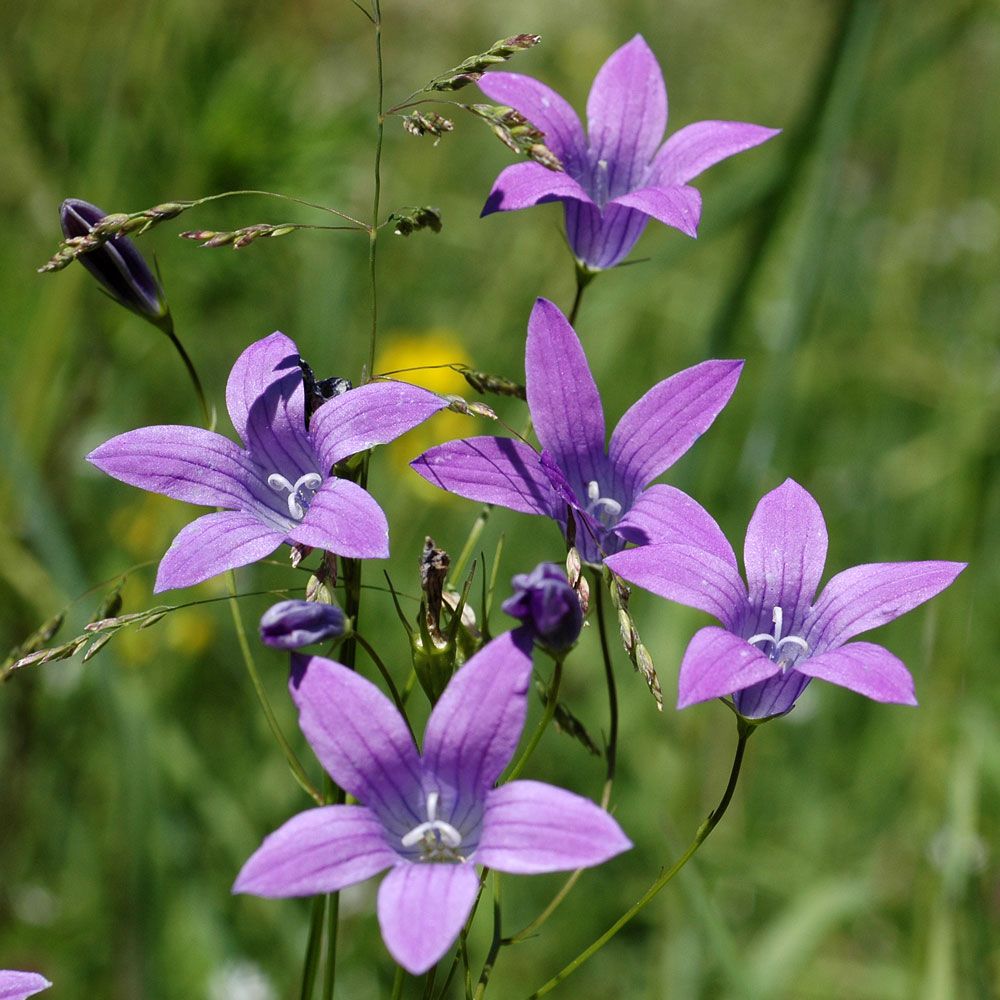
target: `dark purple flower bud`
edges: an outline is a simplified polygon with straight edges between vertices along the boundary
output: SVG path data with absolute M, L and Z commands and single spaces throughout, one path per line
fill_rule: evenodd
M 269 608 L 261 618 L 259 629 L 262 642 L 274 648 L 288 650 L 341 637 L 350 632 L 350 623 L 339 606 L 324 603 L 299 600 L 287 600 L 278 603 Z
M 532 629 L 539 643 L 556 652 L 566 652 L 576 643 L 583 625 L 583 613 L 577 593 L 570 585 L 563 570 L 554 563 L 541 563 L 531 573 L 515 576 L 511 582 L 515 593 L 501 605 L 504 612 L 520 620 Z
M 157 325 L 162 325 L 168 314 L 166 299 L 159 282 L 131 239 L 126 236 L 118 236 L 87 252 L 76 257 L 115 301 Z M 61 205 L 60 216 L 62 230 L 67 239 L 86 237 L 93 226 L 106 216 L 98 207 L 79 199 L 65 199 Z

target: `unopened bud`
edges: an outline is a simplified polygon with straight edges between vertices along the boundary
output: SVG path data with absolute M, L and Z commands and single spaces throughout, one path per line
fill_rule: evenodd
M 554 563 L 541 563 L 530 573 L 515 576 L 512 581 L 513 595 L 503 603 L 502 610 L 521 621 L 530 628 L 541 645 L 557 653 L 567 652 L 578 640 L 583 624 L 583 611 L 577 593 L 567 580 L 561 568 Z
M 259 629 L 261 641 L 273 648 L 289 650 L 350 635 L 351 626 L 343 611 L 336 605 L 302 600 L 287 600 L 275 604 L 265 612 L 260 621 Z

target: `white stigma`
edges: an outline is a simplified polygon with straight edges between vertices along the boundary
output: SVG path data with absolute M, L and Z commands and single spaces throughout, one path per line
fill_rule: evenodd
M 595 203 L 600 207 L 603 208 L 608 199 L 609 191 L 609 175 L 608 162 L 602 159 L 597 161 L 593 177 L 593 195 Z
M 600 496 L 600 485 L 595 479 L 587 483 L 587 501 L 586 512 L 608 526 L 616 522 L 622 513 L 622 506 L 617 500 Z
M 273 473 L 268 476 L 267 483 L 270 488 L 278 492 L 288 491 L 287 503 L 290 516 L 297 520 L 302 520 L 309 502 L 322 483 L 322 478 L 318 473 L 312 472 L 300 476 L 293 485 L 286 477 L 277 473 Z M 304 491 L 308 492 L 308 496 L 304 495 Z
M 772 612 L 773 634 L 760 633 L 752 636 L 747 640 L 750 644 L 761 642 L 768 642 L 772 644 L 771 659 L 777 659 L 781 649 L 787 645 L 797 646 L 804 654 L 808 655 L 809 647 L 806 641 L 798 636 L 793 635 L 782 637 L 783 612 L 780 606 L 775 606 Z M 790 665 L 790 661 L 777 660 L 782 663 L 783 669 Z
M 421 844 L 424 858 L 428 860 L 462 860 L 455 850 L 462 844 L 462 837 L 459 831 L 449 823 L 437 818 L 437 808 L 439 800 L 439 792 L 428 792 L 426 799 L 427 821 L 417 825 L 401 838 L 401 845 L 407 849 Z

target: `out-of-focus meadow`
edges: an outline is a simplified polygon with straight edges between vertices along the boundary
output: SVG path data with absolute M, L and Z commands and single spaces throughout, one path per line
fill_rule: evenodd
M 697 119 L 728 118 L 783 127 L 783 136 L 706 173 L 700 239 L 651 224 L 628 266 L 604 275 L 587 290 L 578 324 L 612 421 L 657 379 L 710 356 L 748 359 L 733 403 L 669 477 L 710 509 L 738 546 L 759 495 L 792 475 L 818 497 L 830 529 L 829 573 L 859 562 L 937 558 L 969 560 L 970 568 L 939 600 L 872 635 L 904 658 L 916 677 L 919 710 L 883 706 L 817 681 L 791 715 L 755 735 L 732 809 L 684 875 L 554 996 L 660 998 L 832 998 L 950 1000 L 996 996 L 1000 977 L 1000 614 L 1000 357 L 999 19 L 993 3 L 855 0 L 649 0 L 476 3 L 382 0 L 389 103 L 501 36 L 534 30 L 544 41 L 509 67 L 544 79 L 582 110 L 593 73 L 611 51 L 641 31 L 664 66 L 673 129 Z M 57 246 L 59 201 L 73 195 L 119 212 L 235 188 L 267 188 L 366 215 L 370 207 L 374 77 L 370 24 L 349 2 L 53 1 L 4 6 L 0 18 L 1 377 L 0 592 L 4 649 L 91 588 L 142 562 L 125 587 L 125 612 L 150 606 L 154 564 L 193 509 L 103 478 L 82 459 L 95 444 L 136 425 L 199 422 L 197 404 L 166 338 L 102 297 L 80 265 L 47 277 L 34 274 Z M 262 836 L 307 803 L 271 742 L 241 664 L 226 606 L 210 602 L 114 640 L 96 658 L 23 669 L 0 689 L 0 967 L 43 970 L 59 998 L 262 1000 L 296 997 L 310 905 L 229 895 L 235 873 Z M 569 308 L 574 282 L 557 206 L 478 219 L 490 182 L 512 156 L 474 119 L 463 117 L 437 147 L 387 124 L 382 205 L 438 205 L 444 231 L 382 240 L 380 370 L 455 360 L 521 380 L 526 317 L 536 294 Z M 688 638 L 706 617 L 637 593 L 632 606 L 668 696 L 663 716 L 617 650 L 623 714 L 615 813 L 636 849 L 585 878 L 537 938 L 502 952 L 490 993 L 504 999 L 529 994 L 605 928 L 685 845 L 724 787 L 736 735 L 729 711 L 712 703 L 675 713 L 676 669 Z M 175 237 L 181 229 L 327 219 L 294 206 L 249 197 L 209 205 L 140 239 L 157 259 L 181 335 L 219 406 L 230 364 L 246 344 L 278 328 L 294 337 L 319 374 L 358 375 L 368 347 L 367 240 L 358 234 L 303 232 L 243 249 L 202 250 Z M 394 582 L 411 596 L 424 534 L 457 553 L 479 508 L 424 488 L 404 463 L 432 441 L 492 429 L 451 413 L 375 455 L 371 487 L 391 518 Z M 359 1000 L 387 995 L 391 969 L 377 932 L 373 882 L 344 894 L 338 997 Z M 487 554 L 505 536 L 500 581 L 562 551 L 552 525 L 497 510 L 482 539 Z M 598 797 L 604 766 L 564 736 L 548 732 L 528 772 Z M 596 737 L 607 724 L 597 641 L 589 634 L 569 664 L 564 693 Z M 383 593 L 368 591 L 362 622 L 402 681 L 409 665 L 402 634 Z M 562 882 L 552 876 L 504 880 L 510 931 L 530 920 Z M 306 755 L 285 690 L 286 660 L 262 648 L 258 660 L 285 730 Z M 287 585 L 289 569 L 264 567 L 238 574 L 245 591 Z M 92 614 L 100 589 L 72 605 L 66 637 Z M 218 598 L 218 580 L 166 600 Z M 481 959 L 491 930 L 485 917 L 469 942 Z M 514 424 L 524 419 L 516 400 L 490 400 Z M 437 376 L 436 389 L 470 393 L 458 376 Z M 242 602 L 251 622 L 269 602 L 260 596 Z M 365 582 L 380 584 L 382 565 L 369 565 Z

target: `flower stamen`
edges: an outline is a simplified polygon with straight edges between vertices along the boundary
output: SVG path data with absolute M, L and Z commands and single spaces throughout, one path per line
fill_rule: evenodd
M 587 500 L 586 513 L 592 516 L 607 527 L 611 527 L 620 518 L 622 511 L 622 505 L 617 501 L 611 498 L 601 496 L 599 483 L 595 480 L 591 480 L 587 486 Z
M 434 861 L 463 861 L 464 857 L 456 850 L 462 845 L 462 835 L 454 826 L 443 820 L 437 818 L 438 792 L 429 792 L 426 798 L 427 815 L 428 819 L 414 827 L 400 839 L 401 845 L 406 848 L 420 847 L 423 860 Z
M 267 483 L 272 490 L 279 492 L 288 491 L 287 503 L 290 516 L 297 520 L 302 520 L 311 500 L 322 483 L 322 478 L 318 473 L 310 472 L 299 477 L 294 484 L 281 474 L 273 473 L 268 476 Z
M 780 661 L 783 669 L 791 665 L 795 658 L 794 653 L 791 658 L 778 660 L 781 649 L 789 644 L 798 648 L 807 656 L 811 648 L 803 638 L 793 635 L 782 637 L 783 612 L 780 606 L 774 606 L 772 613 L 772 621 L 774 625 L 773 634 L 759 633 L 752 636 L 747 640 L 751 645 L 760 642 L 769 642 L 773 647 L 770 654 L 771 659 Z

